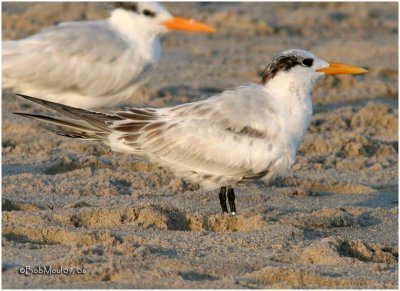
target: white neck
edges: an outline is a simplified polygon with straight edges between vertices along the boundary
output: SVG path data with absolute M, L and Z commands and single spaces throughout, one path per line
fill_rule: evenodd
M 138 17 L 132 16 L 132 12 L 128 12 L 122 9 L 113 10 L 109 19 L 108 20 L 111 25 L 132 45 L 136 52 L 139 52 L 142 57 L 147 59 L 154 63 L 158 63 L 161 55 L 161 48 L 159 35 L 164 32 L 163 28 L 155 23 L 150 22 Z
M 302 142 L 305 134 L 311 122 L 312 114 L 312 108 L 311 91 L 315 81 L 306 77 L 300 78 L 293 74 L 283 72 L 283 73 L 278 74 L 272 79 L 267 82 L 264 87 L 270 97 L 272 98 L 277 110 L 279 110 L 280 114 L 284 120 L 284 130 L 283 134 L 288 143 L 296 145 L 296 150 Z

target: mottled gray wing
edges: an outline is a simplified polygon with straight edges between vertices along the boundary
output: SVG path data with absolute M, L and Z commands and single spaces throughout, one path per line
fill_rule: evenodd
M 3 78 L 14 78 L 20 82 L 31 83 L 38 87 L 49 88 L 57 88 L 64 91 L 77 91 L 84 95 L 101 96 L 115 93 L 137 79 L 143 71 L 148 66 L 128 43 L 117 33 L 111 28 L 109 22 L 103 21 L 79 22 L 70 22 L 51 27 L 31 37 L 18 41 L 7 41 L 3 43 Z

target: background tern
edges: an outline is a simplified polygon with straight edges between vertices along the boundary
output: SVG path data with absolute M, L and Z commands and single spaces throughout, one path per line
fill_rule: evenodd
M 316 80 L 325 75 L 366 73 L 365 69 L 343 64 L 329 63 L 304 50 L 293 49 L 281 53 L 263 71 L 260 84 L 254 84 L 238 87 L 201 101 L 165 108 L 129 108 L 124 111 L 107 114 L 79 109 L 23 95 L 19 95 L 61 113 L 65 117 L 54 117 L 34 114 L 18 113 L 17 114 L 47 122 L 56 126 L 54 130 L 59 134 L 67 137 L 101 141 L 116 151 L 141 156 L 170 169 L 177 175 L 199 184 L 206 190 L 220 189 L 219 199 L 223 212 L 227 212 L 227 197 L 232 215 L 236 213 L 234 187 L 260 179 L 267 181 L 286 172 L 295 161 L 297 151 L 311 122 L 312 112 L 311 90 Z
M 169 30 L 179 30 L 213 32 L 213 28 L 192 20 L 172 16 L 161 4 L 148 2 L 144 3 L 116 2 L 109 18 L 105 20 L 69 22 L 50 27 L 37 34 L 21 40 L 13 41 L 4 41 L 2 46 L 3 76 L 3 88 L 13 88 L 17 91 L 32 95 L 37 95 L 47 100 L 81 108 L 92 108 L 115 104 L 129 98 L 136 89 L 148 80 L 149 74 L 159 61 L 161 52 L 159 36 Z

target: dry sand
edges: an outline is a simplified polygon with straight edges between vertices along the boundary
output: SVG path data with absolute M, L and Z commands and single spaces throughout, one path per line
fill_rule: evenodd
M 162 60 L 151 81 L 126 103 L 142 106 L 163 106 L 203 99 L 227 88 L 257 80 L 257 75 L 276 53 L 294 47 L 310 49 L 324 59 L 368 67 L 367 75 L 329 77 L 319 82 L 313 95 L 315 113 L 312 124 L 291 173 L 267 186 L 261 182 L 237 189 L 238 217 L 221 215 L 217 193 L 208 193 L 173 176 L 171 172 L 128 155 L 111 152 L 105 145 L 62 138 L 49 133 L 33 121 L 12 115 L 13 111 L 38 112 L 44 110 L 18 99 L 10 92 L 3 91 L 3 183 L 2 211 L 3 227 L 2 254 L 3 288 L 304 288 L 397 288 L 398 262 L 398 42 L 397 3 L 211 3 L 167 3 L 167 7 L 176 15 L 191 16 L 217 27 L 218 32 L 212 35 L 173 33 L 164 38 Z M 59 21 L 97 18 L 108 14 L 95 4 L 33 4 L 3 3 L 3 39 L 21 38 Z M 83 275 L 26 276 L 18 274 L 18 268 L 24 266 L 85 267 L 88 272 Z

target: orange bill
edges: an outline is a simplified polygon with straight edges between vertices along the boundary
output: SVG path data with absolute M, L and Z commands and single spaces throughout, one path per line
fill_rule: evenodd
M 215 32 L 215 29 L 202 23 L 189 19 L 178 17 L 174 17 L 173 19 L 163 22 L 162 24 L 166 27 L 171 30 L 176 30 L 193 31 L 214 32 Z
M 368 72 L 366 69 L 345 64 L 335 63 L 329 63 L 330 66 L 325 68 L 319 69 L 316 71 L 325 73 L 325 75 L 347 74 L 360 74 Z

